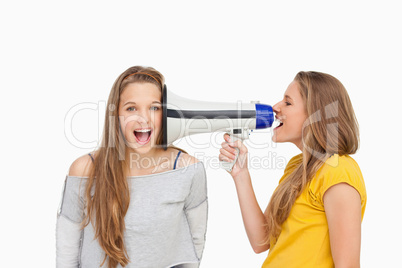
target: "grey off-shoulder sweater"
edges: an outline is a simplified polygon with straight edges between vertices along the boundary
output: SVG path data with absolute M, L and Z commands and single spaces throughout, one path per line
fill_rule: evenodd
M 142 176 L 127 177 L 129 184 L 131 200 L 125 219 L 126 228 L 124 238 L 130 262 L 126 268 L 160 268 L 173 267 L 188 268 L 199 267 L 204 247 L 207 222 L 207 189 L 205 169 L 201 161 L 189 166 L 161 173 Z M 105 255 L 98 242 L 94 237 L 94 230 L 91 223 L 81 230 L 80 225 L 86 213 L 85 204 L 85 189 L 86 177 L 80 177 L 66 176 L 62 200 L 57 219 L 56 234 L 56 262 L 58 268 L 73 267 L 81 267 L 86 268 L 99 267 Z

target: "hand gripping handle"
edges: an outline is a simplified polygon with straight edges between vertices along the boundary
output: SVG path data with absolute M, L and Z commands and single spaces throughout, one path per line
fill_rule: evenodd
M 230 129 L 229 128 L 228 133 L 230 136 L 231 141 L 234 142 L 238 140 L 243 140 L 248 139 L 249 134 L 248 129 Z M 236 151 L 236 156 L 234 160 L 232 162 L 220 161 L 220 167 L 230 172 L 232 171 L 233 167 L 236 162 L 237 161 L 240 150 L 238 148 L 234 148 Z

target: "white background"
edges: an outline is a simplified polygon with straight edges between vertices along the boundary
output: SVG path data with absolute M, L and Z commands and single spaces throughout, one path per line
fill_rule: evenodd
M 332 74 L 344 84 L 350 94 L 361 129 L 361 149 L 354 157 L 362 169 L 368 193 L 368 202 L 363 225 L 361 259 L 362 267 L 395 267 L 400 264 L 402 232 L 401 212 L 400 134 L 397 130 L 401 120 L 401 30 L 402 20 L 397 1 L 270 1 L 67 1 L 4 1 L 0 4 L 1 46 L 1 163 L 2 178 L 0 187 L 2 267 L 55 267 L 55 223 L 64 179 L 70 165 L 76 158 L 93 149 L 76 147 L 65 136 L 65 118 L 71 108 L 82 103 L 99 104 L 100 109 L 77 113 L 71 124 L 77 139 L 88 142 L 97 140 L 103 126 L 98 123 L 103 121 L 102 107 L 117 76 L 131 65 L 153 66 L 165 75 L 168 89 L 181 96 L 198 100 L 232 102 L 257 100 L 272 105 L 281 99 L 286 88 L 299 70 L 314 70 Z M 206 246 L 201 267 L 260 267 L 267 254 L 254 254 L 249 244 L 243 227 L 234 185 L 230 176 L 224 171 L 207 164 L 209 203 L 209 219 Z M 260 206 L 264 209 L 283 171 L 281 163 L 272 163 L 267 167 L 250 169 Z M 271 143 L 269 131 L 253 133 L 254 142 L 265 146 L 250 149 L 251 156 L 271 157 L 272 162 L 282 159 L 288 160 L 299 152 L 293 145 Z M 178 145 L 206 161 L 218 156 L 218 148 L 194 149 L 183 140 Z M 198 139 L 208 140 L 210 136 L 203 134 Z

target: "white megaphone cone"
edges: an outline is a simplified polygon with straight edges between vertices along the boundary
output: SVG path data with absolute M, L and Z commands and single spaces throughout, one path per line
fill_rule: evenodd
M 163 145 L 165 149 L 176 140 L 186 136 L 202 133 L 207 133 L 220 131 L 229 133 L 233 142 L 239 139 L 247 139 L 251 129 L 261 129 L 271 127 L 274 120 L 272 106 L 258 103 L 235 103 L 213 102 L 199 101 L 188 99 L 178 96 L 167 90 L 165 84 L 163 92 L 162 104 L 163 108 Z M 232 162 L 221 161 L 220 166 L 230 172 L 237 158 Z

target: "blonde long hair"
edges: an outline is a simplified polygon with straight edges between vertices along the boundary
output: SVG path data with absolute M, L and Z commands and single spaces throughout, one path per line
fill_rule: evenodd
M 304 101 L 308 118 L 304 124 L 302 133 L 303 142 L 302 159 L 297 165 L 295 169 L 277 188 L 273 194 L 267 208 L 267 230 L 268 234 L 264 243 L 274 245 L 281 232 L 281 226 L 288 217 L 291 209 L 296 199 L 301 193 L 325 161 L 334 154 L 343 155 L 355 154 L 359 146 L 359 129 L 357 120 L 348 94 L 341 82 L 334 77 L 328 74 L 316 72 L 299 72 L 294 79 L 297 83 L 299 87 L 300 93 Z
M 101 146 L 96 153 L 93 167 L 90 174 L 86 189 L 87 212 L 83 224 L 83 228 L 91 222 L 95 230 L 95 237 L 106 254 L 101 266 L 108 260 L 108 268 L 114 268 L 119 264 L 125 268 L 129 261 L 124 239 L 125 223 L 124 219 L 128 209 L 130 201 L 130 193 L 124 170 L 125 160 L 125 150 L 126 146 L 124 136 L 121 131 L 119 126 L 119 108 L 120 96 L 122 92 L 128 84 L 136 82 L 146 82 L 154 84 L 161 90 L 163 97 L 163 92 L 164 78 L 162 74 L 150 67 L 135 66 L 128 69 L 117 78 L 111 90 L 108 100 L 102 141 Z M 162 145 L 162 130 L 156 141 L 156 145 Z

